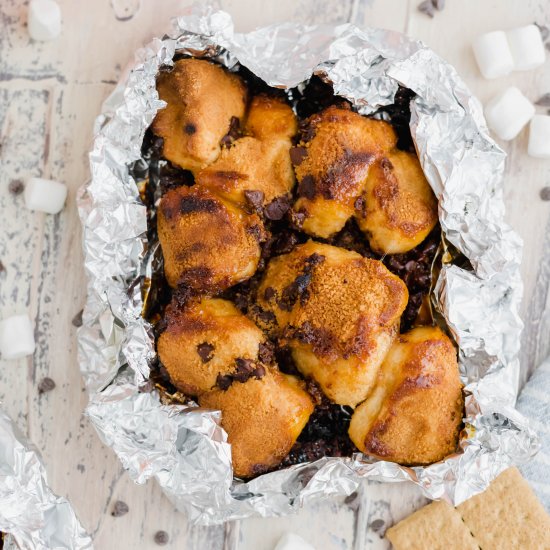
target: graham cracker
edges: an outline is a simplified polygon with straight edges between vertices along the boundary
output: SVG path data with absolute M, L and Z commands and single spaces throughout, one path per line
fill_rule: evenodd
M 480 550 L 469 530 L 465 525 L 459 513 L 448 502 L 436 501 L 422 508 L 386 531 L 386 536 L 392 544 L 395 550 Z
M 533 492 L 527 481 L 523 478 L 516 467 L 507 469 L 494 480 L 486 491 L 469 499 L 456 508 L 482 550 L 550 550 L 550 517 Z

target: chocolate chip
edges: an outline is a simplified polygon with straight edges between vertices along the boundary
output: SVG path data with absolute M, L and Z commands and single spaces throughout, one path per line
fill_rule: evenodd
M 237 358 L 235 361 L 237 368 L 237 372 L 248 372 L 252 370 L 254 366 L 254 362 L 250 359 L 246 358 Z
M 247 232 L 253 236 L 259 244 L 265 240 L 264 238 L 265 236 L 262 226 L 258 225 L 253 225 L 247 228 Z
M 80 310 L 73 318 L 71 322 L 73 326 L 78 327 L 82 326 L 83 322 L 83 310 Z
M 305 143 L 310 142 L 315 136 L 316 132 L 316 128 L 315 124 L 310 121 L 305 121 L 299 124 L 300 128 L 301 141 Z
M 274 362 L 274 347 L 271 341 L 267 341 L 259 344 L 258 357 L 262 363 L 269 365 Z
M 38 393 L 41 394 L 51 391 L 56 387 L 54 380 L 48 377 L 45 377 L 39 382 L 38 387 Z
M 231 385 L 233 381 L 232 377 L 228 375 L 224 375 L 218 374 L 216 381 L 216 383 L 217 387 L 223 391 L 226 391 Z
M 254 375 L 257 378 L 261 378 L 265 373 L 265 369 L 260 365 L 256 364 L 256 362 L 251 359 L 245 359 L 239 356 L 235 361 L 236 369 L 233 378 L 239 382 L 245 382 Z
M 308 267 L 311 268 L 324 262 L 325 260 L 325 256 L 317 253 L 313 253 L 308 257 L 306 258 L 305 262 Z
M 172 296 L 172 300 L 170 306 L 181 312 L 186 308 L 188 303 L 192 296 L 192 290 L 188 287 L 184 285 L 179 285 L 173 292 Z
M 295 247 L 298 244 L 299 240 L 295 233 L 287 231 L 283 231 L 277 235 L 276 239 L 272 243 L 271 254 L 276 255 L 285 254 L 291 252 Z
M 425 14 L 432 18 L 434 17 L 434 6 L 432 2 L 432 0 L 425 0 L 419 4 L 417 10 Z
M 4 273 L 6 270 L 6 269 L 3 263 L 0 260 L 0 274 Z
M 310 379 L 306 381 L 306 389 L 308 393 L 312 396 L 317 406 L 321 406 L 325 398 L 324 394 L 320 388 L 317 383 Z
M 354 205 L 354 209 L 361 214 L 362 217 L 366 217 L 366 202 L 364 198 L 365 197 L 359 197 L 355 200 Z
M 312 274 L 307 272 L 298 276 L 297 276 L 295 280 L 283 290 L 283 294 L 281 299 L 278 303 L 279 308 L 287 311 L 291 311 L 298 298 L 300 298 L 300 304 L 305 305 L 309 296 L 308 286 L 311 282 Z
M 258 319 L 267 324 L 271 324 L 276 322 L 276 317 L 274 313 L 270 311 L 264 310 L 258 306 L 254 309 L 256 315 Z
M 265 196 L 263 192 L 258 190 L 245 190 L 244 195 L 246 200 L 254 209 L 258 209 L 262 207 Z
M 545 93 L 547 94 L 543 94 L 535 103 L 536 105 L 546 107 L 550 107 L 550 93 Z
M 299 195 L 309 199 L 313 199 L 315 195 L 316 188 L 315 184 L 315 180 L 313 176 L 308 174 L 303 177 L 298 186 L 298 193 Z
M 213 357 L 213 352 L 215 348 L 212 344 L 205 342 L 197 345 L 197 352 L 201 359 L 203 363 L 209 362 Z
M 277 220 L 281 220 L 290 208 L 290 203 L 288 197 L 284 196 L 276 198 L 270 203 L 265 207 L 265 215 L 267 219 L 275 221 Z
M 307 148 L 300 146 L 296 146 L 289 149 L 291 161 L 294 166 L 299 166 L 307 156 Z
M 267 301 L 271 300 L 275 295 L 276 293 L 275 289 L 272 287 L 267 287 L 264 292 L 264 299 Z
M 381 519 L 377 519 L 370 523 L 369 528 L 374 531 L 376 532 L 380 531 L 384 528 L 385 522 Z
M 262 365 L 257 365 L 252 374 L 256 379 L 261 379 L 266 374 L 266 370 L 264 366 Z
M 385 170 L 389 170 L 393 169 L 393 165 L 389 159 L 387 158 L 383 158 L 380 162 L 380 166 Z
M 237 358 L 235 361 L 236 368 L 234 372 L 230 374 L 224 375 L 219 374 L 216 381 L 217 386 L 222 390 L 226 390 L 236 381 L 242 383 L 244 383 L 253 377 L 260 379 L 265 375 L 266 371 L 265 367 L 248 358 Z
M 114 505 L 111 514 L 114 517 L 119 517 L 123 516 L 129 512 L 129 508 L 127 504 L 124 502 L 119 500 L 114 503 Z
M 545 186 L 547 187 L 543 187 L 540 191 L 540 198 L 544 201 L 550 201 L 550 186 Z
M 158 545 L 166 545 L 169 541 L 169 536 L 167 532 L 162 530 L 160 530 L 155 533 L 154 538 L 154 542 Z
M 290 215 L 290 219 L 292 224 L 295 228 L 300 229 L 303 227 L 304 222 L 306 218 L 306 213 L 301 211 L 296 211 L 292 210 Z
M 221 145 L 225 147 L 229 147 L 235 140 L 239 138 L 241 133 L 240 130 L 240 118 L 232 116 L 230 123 L 230 127 L 228 133 L 223 137 L 221 141 Z
M 235 137 L 237 137 L 240 131 L 240 120 L 238 117 L 232 116 L 230 121 L 230 125 L 229 134 Z
M 11 181 L 8 187 L 9 192 L 14 196 L 17 196 L 21 194 L 24 190 L 24 183 L 20 180 L 15 180 Z
M 184 132 L 189 135 L 194 135 L 192 134 L 196 133 L 197 129 L 195 125 L 191 123 L 187 123 L 184 127 Z
M 439 11 L 442 11 L 445 7 L 445 0 L 432 0 L 432 3 L 435 9 Z

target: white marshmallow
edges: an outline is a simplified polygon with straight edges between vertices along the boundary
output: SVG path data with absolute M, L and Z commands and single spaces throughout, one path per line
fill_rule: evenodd
M 531 120 L 529 132 L 528 154 L 533 157 L 545 159 L 550 159 L 550 116 L 544 115 L 535 115 Z
M 62 210 L 67 196 L 67 187 L 63 184 L 56 181 L 39 178 L 29 178 L 26 183 L 25 187 L 24 196 L 26 206 L 31 210 L 35 210 L 45 212 L 51 214 L 56 214 Z
M 54 0 L 31 0 L 28 9 L 28 32 L 32 39 L 38 41 L 49 41 L 54 39 L 61 33 L 61 11 L 59 6 Z
M 21 358 L 25 356 L 33 354 L 35 349 L 34 333 L 34 329 L 30 319 L 26 314 L 12 316 L 0 321 L 0 351 L 2 358 L 8 360 Z
M 506 34 L 514 62 L 514 70 L 530 70 L 544 64 L 545 60 L 545 49 L 540 30 L 535 24 L 529 25 L 510 30 Z
M 488 79 L 492 79 L 509 74 L 514 69 L 514 61 L 508 43 L 506 35 L 503 31 L 494 31 L 479 36 L 473 43 L 473 52 L 480 70 L 483 76 Z
M 274 549 L 275 550 L 315 550 L 315 548 L 304 540 L 303 538 L 293 533 L 287 533 L 281 537 Z
M 516 137 L 524 126 L 528 123 L 535 113 L 535 108 L 531 102 L 524 96 L 518 88 L 514 87 L 509 87 L 489 101 L 485 107 L 484 112 L 488 125 L 501 140 L 510 140 Z

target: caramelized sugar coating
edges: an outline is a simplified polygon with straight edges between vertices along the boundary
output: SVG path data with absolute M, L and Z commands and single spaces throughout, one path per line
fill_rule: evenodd
M 258 292 L 258 302 L 262 309 L 274 313 L 285 341 L 289 346 L 297 367 L 304 376 L 313 378 L 332 402 L 353 407 L 365 399 L 371 388 L 383 359 L 397 335 L 400 317 L 407 303 L 408 293 L 405 284 L 379 261 L 364 258 L 357 253 L 331 246 L 310 241 L 288 254 L 271 261 Z
M 358 200 L 362 195 L 371 164 L 396 145 L 397 137 L 391 125 L 386 122 L 366 118 L 342 106 L 332 106 L 309 118 L 299 146 L 291 150 L 298 184 L 299 199 L 295 202 L 294 210 L 306 216 L 301 227 L 307 233 L 317 237 L 327 238 L 341 229 L 358 208 Z
M 456 351 L 450 340 L 440 329 L 433 327 L 418 327 L 399 337 L 384 360 L 374 388 L 366 400 L 354 411 L 349 430 L 350 438 L 361 451 L 384 460 L 412 465 L 427 464 L 439 461 L 456 450 L 463 411 L 462 385 L 459 378 Z
M 312 274 L 320 262 L 325 261 L 324 250 L 328 246 L 312 241 L 308 242 L 295 248 L 291 253 L 272 258 L 268 264 L 265 275 L 258 288 L 256 301 L 261 310 L 273 316 L 275 323 L 273 337 L 281 337 L 284 331 L 291 322 L 293 312 L 297 303 L 302 296 L 309 292 L 308 288 L 311 282 Z
M 245 115 L 246 101 L 246 88 L 241 79 L 220 66 L 205 60 L 195 59 L 182 59 L 175 62 L 173 69 L 169 72 L 161 72 L 157 79 L 157 88 L 160 98 L 168 104 L 158 112 L 152 126 L 154 133 L 164 139 L 163 153 L 164 157 L 181 168 L 196 171 L 215 161 L 220 153 L 220 142 L 229 131 L 232 118 L 240 119 Z
M 364 210 L 356 215 L 360 228 L 366 233 L 372 250 L 382 254 L 391 254 L 407 252 L 422 242 L 438 222 L 437 201 L 425 177 L 416 154 L 394 150 L 373 164 L 369 172 L 364 193 Z
M 175 301 L 167 309 L 164 317 L 166 329 L 157 340 L 157 348 L 160 359 L 167 370 L 174 385 L 187 395 L 196 396 L 212 389 L 226 376 L 235 376 L 247 366 L 251 371 L 258 370 L 259 353 L 266 339 L 262 331 L 230 302 L 226 300 L 202 297 L 191 301 L 181 308 Z M 265 368 L 261 366 L 260 373 Z
M 256 214 L 249 214 L 237 206 L 222 199 L 208 190 L 195 185 L 191 187 L 181 187 L 170 190 L 162 197 L 158 211 L 157 227 L 164 258 L 165 275 L 170 286 L 175 287 L 181 284 L 196 290 L 216 292 L 227 288 L 252 276 L 257 268 L 260 257 L 260 242 L 265 236 L 263 224 Z
M 245 128 L 247 134 L 251 135 L 260 140 L 279 139 L 286 139 L 290 140 L 296 134 L 298 129 L 296 116 L 291 108 L 282 98 L 278 97 L 262 94 L 254 97 L 251 102 L 247 116 Z
M 289 452 L 308 420 L 314 408 L 311 397 L 304 389 L 304 385 L 298 378 L 283 374 L 275 369 L 267 369 L 265 375 L 261 379 L 251 378 L 244 383 L 234 382 L 226 391 L 216 390 L 202 395 L 199 399 L 199 403 L 202 407 L 222 410 L 222 426 L 228 434 L 228 440 L 231 445 L 233 469 L 236 476 L 245 478 L 260 474 L 278 465 Z
M 289 153 L 292 138 L 297 130 L 296 118 L 291 108 L 281 99 L 262 95 L 254 97 L 251 103 L 244 131 L 246 135 L 237 140 L 229 147 L 223 149 L 218 159 L 212 164 L 199 172 L 196 177 L 196 181 L 235 202 L 244 205 L 252 201 L 254 206 L 266 205 L 276 198 L 291 193 L 295 180 Z

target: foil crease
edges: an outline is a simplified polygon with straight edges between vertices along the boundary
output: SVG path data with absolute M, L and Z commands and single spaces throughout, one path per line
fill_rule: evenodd
M 45 468 L 36 450 L 27 441 L 7 414 L 0 409 L 0 531 L 7 535 L 4 545 L 5 550 L 92 550 L 91 539 L 81 526 L 68 500 L 54 495 L 47 484 Z
M 414 481 L 427 497 L 457 504 L 483 490 L 506 467 L 527 461 L 538 449 L 537 436 L 514 408 L 519 376 L 518 348 L 522 325 L 518 312 L 522 291 L 519 269 L 522 242 L 505 222 L 502 186 L 505 155 L 489 136 L 480 105 L 451 66 L 422 44 L 390 30 L 361 29 L 349 24 L 334 26 L 275 25 L 244 34 L 235 33 L 229 14 L 197 6 L 175 21 L 171 35 L 153 41 L 139 52 L 97 119 L 94 146 L 90 155 L 91 181 L 81 189 L 78 204 L 84 230 L 83 241 L 88 282 L 88 299 L 79 336 L 79 362 L 91 396 L 87 412 L 102 439 L 114 450 L 131 476 L 138 484 L 155 477 L 169 498 L 196 523 L 209 524 L 252 516 L 284 515 L 315 499 L 351 494 L 365 478 L 388 482 Z M 349 99 L 363 115 L 392 103 L 399 84 L 417 92 L 411 104 L 411 131 L 423 169 L 438 199 L 440 220 L 446 239 L 467 258 L 473 269 L 467 270 L 451 264 L 443 266 L 431 300 L 445 318 L 458 344 L 461 374 L 466 394 L 465 432 L 459 453 L 427 467 L 404 467 L 386 461 L 374 461 L 359 453 L 350 458 L 327 458 L 263 475 L 246 483 L 232 477 L 230 450 L 225 432 L 219 427 L 219 412 L 202 410 L 193 405 L 163 405 L 156 391 L 142 391 L 155 351 L 150 327 L 141 316 L 140 276 L 147 270 L 146 215 L 127 167 L 139 158 L 144 133 L 162 104 L 155 89 L 155 76 L 162 65 L 171 65 L 175 53 L 212 58 L 232 69 L 239 62 L 272 86 L 291 89 L 316 74 L 333 84 L 336 93 Z

